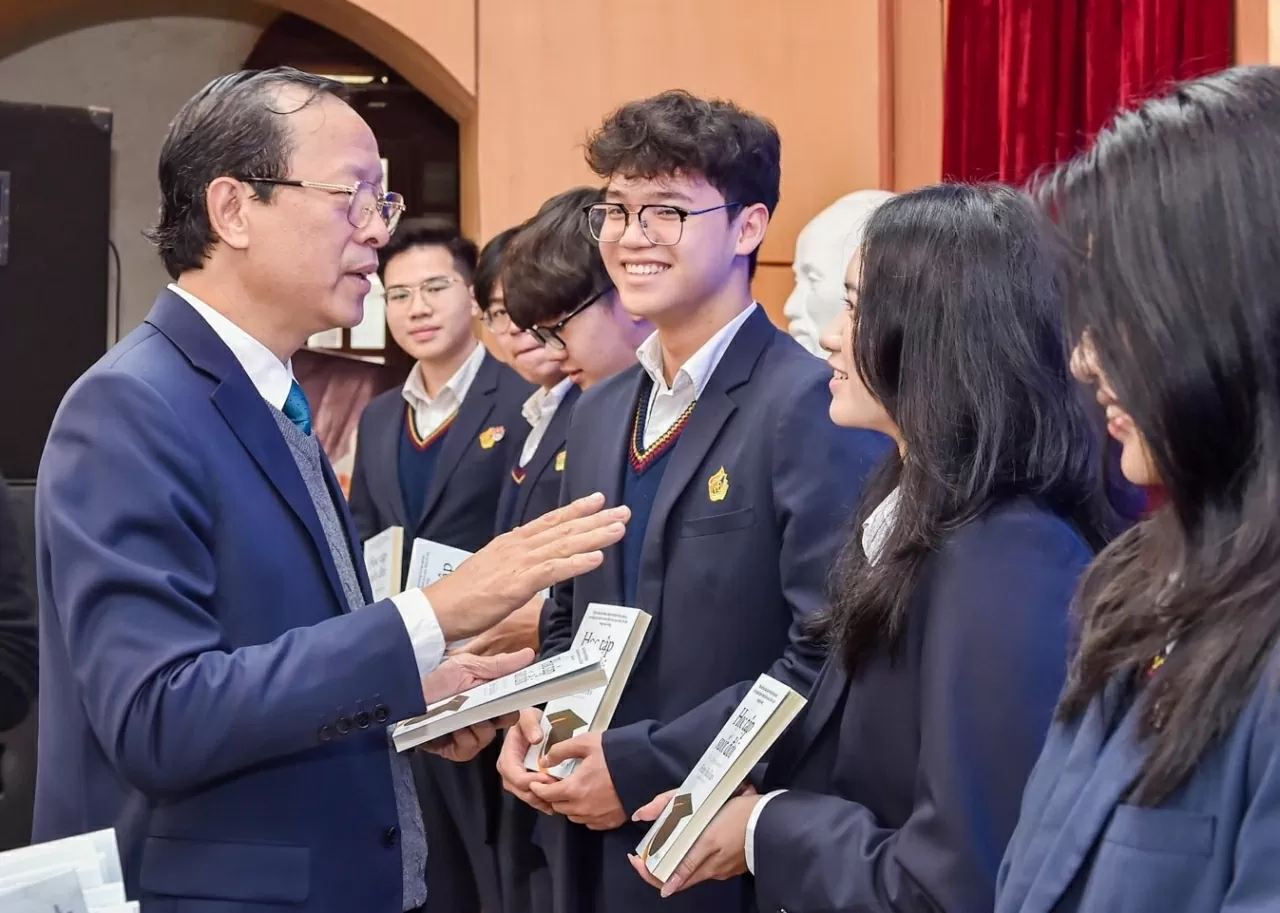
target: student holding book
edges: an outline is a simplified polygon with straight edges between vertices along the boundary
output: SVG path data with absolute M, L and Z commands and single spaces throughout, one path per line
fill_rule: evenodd
M 801 715 L 778 741 L 757 784 L 723 806 L 661 891 L 675 895 L 705 881 L 754 874 L 747 910 L 973 911 L 991 909 L 999 860 L 1017 819 L 1022 790 L 1043 742 L 1064 679 L 1072 593 L 1092 555 L 1113 530 L 1100 475 L 1101 447 L 1069 372 L 1049 247 L 1033 204 L 1013 188 L 938 185 L 887 200 L 868 220 L 864 241 L 847 274 L 848 308 L 823 340 L 833 372 L 829 415 L 837 425 L 880 430 L 898 443 L 867 488 L 856 529 L 835 566 L 832 604 L 821 620 L 831 651 Z M 655 820 L 669 793 L 638 812 L 638 820 Z M 723 720 L 704 726 L 704 746 Z
M 582 763 L 563 781 L 524 769 L 527 748 L 540 729 L 538 711 L 523 713 L 521 730 L 507 731 L 500 766 L 507 789 L 531 805 L 557 814 L 539 819 L 537 838 L 548 855 L 556 911 L 717 910 L 736 907 L 743 885 L 710 885 L 665 903 L 632 873 L 625 856 L 644 832 L 627 818 L 669 782 L 652 787 L 648 745 L 653 729 L 764 670 L 806 694 L 821 661 L 821 650 L 804 635 L 807 621 L 822 605 L 825 578 L 868 470 L 889 445 L 879 433 L 839 428 L 828 422 L 825 366 L 775 326 L 752 298 L 750 284 L 760 244 L 778 199 L 780 142 L 773 124 L 732 104 L 675 91 L 625 105 L 609 117 L 587 146 L 588 162 L 607 185 L 604 198 L 582 213 L 582 229 L 593 235 L 626 312 L 657 327 L 638 349 L 639 364 L 592 386 L 578 402 L 571 425 L 562 501 L 601 487 L 611 502 L 632 505 L 631 534 L 600 569 L 557 589 L 544 614 L 543 654 L 564 651 L 592 602 L 639 608 L 653 617 L 609 730 L 560 742 L 548 766 L 576 756 Z M 571 333 L 577 315 L 557 330 Z M 706 745 L 690 744 L 694 758 Z
M 1056 719 L 1029 784 L 998 883 L 996 913 L 1259 911 L 1280 909 L 1280 439 L 1280 379 L 1276 337 L 1280 311 L 1275 285 L 1280 248 L 1280 68 L 1232 69 L 1185 85 L 1120 117 L 1097 137 L 1094 147 L 1047 179 L 1041 193 L 1070 243 L 1068 319 L 1078 346 L 1074 365 L 1106 408 L 1109 433 L 1121 443 L 1123 472 L 1133 483 L 1160 488 L 1166 503 L 1097 558 L 1081 589 L 1082 632 Z
M 377 396 L 366 408 L 359 425 L 350 496 L 351 511 L 362 541 L 393 525 L 404 529 L 404 568 L 416 537 L 473 553 L 493 538 L 501 485 L 529 433 L 520 408 L 534 388 L 488 352 L 475 335 L 472 287 L 477 258 L 476 246 L 447 226 L 421 220 L 404 225 L 380 252 L 380 270 L 386 290 L 388 328 L 398 345 L 416 360 L 404 385 Z M 485 754 L 463 765 L 430 755 L 418 758 L 419 790 L 431 852 L 428 856 L 428 913 L 475 913 L 498 904 L 496 858 L 486 840 L 488 813 L 473 801 L 476 796 L 499 789 L 492 756 Z M 528 619 L 540 610 L 533 601 L 505 620 L 506 629 L 531 630 Z
M 604 198 L 600 188 L 576 187 L 548 199 L 507 248 L 502 265 L 502 286 L 507 328 L 503 338 L 516 338 L 520 347 L 532 345 L 566 378 L 556 387 L 537 392 L 526 405 L 526 416 L 534 426 L 519 464 L 507 482 L 499 514 L 518 522 L 557 507 L 567 462 L 567 436 L 570 417 L 581 391 L 635 364 L 637 347 L 653 330 L 647 320 L 626 313 L 594 239 L 583 228 L 584 209 Z M 551 909 L 550 883 L 544 855 L 532 838 L 537 812 L 509 795 L 503 805 L 500 858 L 505 909 L 510 913 Z

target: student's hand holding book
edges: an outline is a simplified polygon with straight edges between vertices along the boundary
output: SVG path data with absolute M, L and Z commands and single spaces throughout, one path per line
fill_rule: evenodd
M 602 549 L 621 541 L 631 512 L 624 506 L 604 510 L 605 497 L 597 493 L 573 502 L 498 537 L 459 565 L 453 572 L 424 588 L 447 642 L 457 642 L 483 633 L 529 602 L 538 592 L 598 567 L 603 561 Z
M 424 702 L 430 704 L 514 672 L 529 665 L 536 656 L 531 649 L 525 649 L 517 652 L 484 656 L 461 654 L 448 658 L 423 680 Z M 447 736 L 424 744 L 421 749 L 455 762 L 469 761 L 494 740 L 497 731 L 513 725 L 519 716 L 513 713 L 495 719 L 487 720 L 451 733 Z
M 505 790 L 532 807 L 545 814 L 554 814 L 551 806 L 536 796 L 530 788 L 533 783 L 548 785 L 554 784 L 557 780 L 547 773 L 530 771 L 525 767 L 525 758 L 531 745 L 541 744 L 543 737 L 541 726 L 542 711 L 536 708 L 530 708 L 520 712 L 519 721 L 507 732 L 497 766 Z
M 652 874 L 639 856 L 629 854 L 628 859 L 639 875 L 648 883 L 659 890 L 663 898 L 707 880 L 726 880 L 747 873 L 745 850 L 747 825 L 753 810 L 761 798 L 749 781 L 739 788 L 736 796 L 725 803 L 683 858 L 665 885 Z M 632 820 L 639 822 L 655 822 L 680 790 L 674 789 L 661 794 L 634 813 Z

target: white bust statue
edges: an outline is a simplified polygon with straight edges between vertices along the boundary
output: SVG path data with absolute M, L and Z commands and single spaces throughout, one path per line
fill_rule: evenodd
M 856 191 L 842 197 L 816 215 L 798 234 L 793 265 L 796 284 L 784 307 L 784 314 L 789 320 L 788 332 L 807 349 L 817 355 L 823 354 L 818 344 L 819 338 L 843 306 L 845 275 L 850 261 L 860 243 L 865 222 L 875 208 L 894 195 L 889 191 L 870 189 Z

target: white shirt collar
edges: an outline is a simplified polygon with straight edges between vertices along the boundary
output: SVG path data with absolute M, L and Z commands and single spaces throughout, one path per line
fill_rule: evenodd
M 282 363 L 267 347 L 219 312 L 189 292 L 171 283 L 168 288 L 189 303 L 196 312 L 205 320 L 236 358 L 263 399 L 278 410 L 282 410 L 294 380 L 291 361 Z
M 668 394 L 685 385 L 693 385 L 693 399 L 700 397 L 719 362 L 741 327 L 757 308 L 757 304 L 753 301 L 751 305 L 713 336 L 685 362 L 677 372 L 671 386 L 667 385 L 664 377 L 661 346 L 656 332 L 650 335 L 637 350 L 638 361 L 652 380 L 656 392 Z
M 871 513 L 864 522 L 861 535 L 863 550 L 871 564 L 877 564 L 879 559 L 896 520 L 901 489 L 895 487 Z
M 478 340 L 473 350 L 435 397 L 428 396 L 419 366 L 415 364 L 402 388 L 403 398 L 416 410 L 423 410 L 438 401 L 447 401 L 452 397 L 452 406 L 460 406 L 467 394 L 478 372 L 486 353 L 485 347 Z
M 548 420 L 555 412 L 567 394 L 573 382 L 569 379 L 565 378 L 551 388 L 539 388 L 526 400 L 522 407 L 522 415 L 531 426 L 536 427 L 540 421 Z

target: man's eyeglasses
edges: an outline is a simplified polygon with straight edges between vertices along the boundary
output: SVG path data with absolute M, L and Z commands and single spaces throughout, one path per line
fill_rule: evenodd
M 482 311 L 482 318 L 486 325 L 492 332 L 500 334 L 505 333 L 510 329 L 511 323 L 510 316 L 501 302 L 495 302 L 486 310 Z
M 453 286 L 463 281 L 460 277 L 453 275 L 431 277 L 416 286 L 393 286 L 386 288 L 385 299 L 389 306 L 400 306 L 407 305 L 412 299 L 415 293 L 421 293 L 424 302 L 439 295 Z
M 550 347 L 559 351 L 564 351 L 567 347 L 560 333 L 571 319 L 582 312 L 612 290 L 612 288 L 607 288 L 594 294 L 553 325 L 547 327 L 533 326 L 527 330 L 541 345 Z
M 616 243 L 622 239 L 628 227 L 631 216 L 635 215 L 645 238 L 654 245 L 671 246 L 678 244 L 682 237 L 685 221 L 690 217 L 740 206 L 738 202 L 731 202 L 698 210 L 689 210 L 671 205 L 645 204 L 633 212 L 618 203 L 597 203 L 584 208 L 591 234 L 600 243 Z
M 332 194 L 344 193 L 349 195 L 350 199 L 347 216 L 350 224 L 357 229 L 364 229 L 375 214 L 379 215 L 386 225 L 388 234 L 394 233 L 406 205 L 401 194 L 390 192 L 383 193 L 376 185 L 366 182 L 349 185 L 334 184 L 288 179 L 247 178 L 246 182 L 251 183 L 298 187 L 321 190 Z

